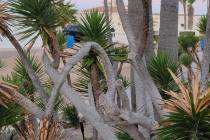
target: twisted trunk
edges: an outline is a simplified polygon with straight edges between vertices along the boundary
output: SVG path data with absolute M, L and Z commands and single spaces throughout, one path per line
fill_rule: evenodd
M 163 114 L 159 106 L 161 102 L 161 97 L 157 89 L 148 72 L 144 61 L 146 50 L 147 50 L 149 45 L 148 41 L 149 37 L 149 23 L 150 19 L 148 14 L 149 14 L 151 10 L 149 9 L 151 2 L 152 1 L 140 0 L 136 0 L 128 1 L 128 15 L 125 9 L 124 4 L 122 0 L 117 0 L 118 11 L 122 22 L 123 28 L 125 32 L 128 39 L 130 52 L 129 58 L 131 62 L 132 66 L 132 71 L 131 75 L 133 75 L 133 79 L 130 80 L 134 83 L 134 84 L 131 91 L 135 91 L 136 99 L 136 112 L 146 117 L 149 117 L 154 118 L 159 119 L 162 114 L 163 116 Z M 148 129 L 144 129 L 144 130 L 139 127 L 139 133 L 141 133 L 141 137 L 143 134 L 144 139 L 148 138 L 148 133 L 150 136 L 150 132 Z M 150 103 L 146 103 L 144 99 L 148 93 L 151 99 L 152 99 Z M 150 105 L 153 105 L 150 109 L 146 107 Z M 139 138 L 137 135 L 138 139 L 142 139 L 139 135 Z M 159 113 L 155 115 L 155 111 Z M 154 107 L 156 108 L 151 110 L 149 110 Z M 136 136 L 135 139 L 137 139 Z M 133 94 L 132 92 L 131 95 Z M 146 113 L 149 112 L 151 113 Z

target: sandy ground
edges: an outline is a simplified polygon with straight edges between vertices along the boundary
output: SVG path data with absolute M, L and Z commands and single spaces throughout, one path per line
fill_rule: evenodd
M 5 62 L 5 66 L 1 69 L 0 70 L 0 76 L 2 75 L 4 76 L 9 75 L 12 71 L 15 65 L 15 60 L 18 56 L 17 51 L 15 49 L 7 48 L 0 48 L 0 59 L 3 60 L 4 64 Z M 42 53 L 42 49 L 33 49 L 32 52 L 38 59 L 41 59 Z
M 1 69 L 0 70 L 0 76 L 4 76 L 9 75 L 12 71 L 15 65 L 15 59 L 16 59 L 18 55 L 16 50 L 15 49 L 7 48 L 0 48 L 0 59 L 2 59 L 5 64 L 5 66 Z M 42 50 L 41 48 L 39 49 L 34 49 L 32 50 L 32 54 L 35 55 L 38 59 L 39 60 L 41 61 L 42 55 Z M 129 78 L 129 70 L 130 72 L 129 64 L 125 64 L 123 65 L 122 74 L 128 78 Z

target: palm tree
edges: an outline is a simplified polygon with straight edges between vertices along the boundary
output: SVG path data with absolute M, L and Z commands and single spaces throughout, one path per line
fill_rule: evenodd
M 184 13 L 184 28 L 186 31 L 187 27 L 187 8 L 186 10 L 187 6 L 187 0 L 180 0 L 181 4 L 182 2 Z
M 159 30 L 160 37 L 159 50 L 164 52 L 168 54 L 171 58 L 175 60 L 175 61 L 178 60 L 178 0 L 169 1 L 167 0 L 162 0 L 161 3 L 160 21 L 160 32 Z
M 193 20 L 194 13 L 193 2 L 194 4 L 195 0 L 187 0 L 188 4 L 188 29 L 191 30 L 193 29 Z
M 111 22 L 105 13 L 100 13 L 97 11 L 93 10 L 88 13 L 87 13 L 81 18 L 81 22 L 79 22 L 80 28 L 81 33 L 84 35 L 82 39 L 84 41 L 94 41 L 100 44 L 105 49 L 111 60 L 117 60 L 125 61 L 127 58 L 127 53 L 123 54 L 120 54 L 120 49 L 122 50 L 123 48 L 114 48 L 110 43 Z M 105 78 L 105 77 L 99 75 L 103 75 L 104 69 L 101 64 L 96 55 L 95 55 L 93 51 L 90 55 L 83 60 L 82 66 L 83 70 L 85 68 L 89 74 L 90 76 L 85 78 L 87 79 L 88 78 L 92 86 L 93 94 L 96 108 L 102 115 L 102 111 L 99 108 L 99 98 L 102 93 L 103 93 L 103 89 L 101 83 Z M 97 132 L 98 131 L 94 130 L 93 139 L 96 140 L 98 139 Z M 80 76 L 79 80 L 80 78 L 80 84 L 82 78 Z

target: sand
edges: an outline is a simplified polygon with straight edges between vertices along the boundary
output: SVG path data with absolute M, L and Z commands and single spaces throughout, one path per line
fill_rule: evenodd
M 15 59 L 17 58 L 18 54 L 16 50 L 12 48 L 0 48 L 0 59 L 3 60 L 4 64 L 5 64 L 3 68 L 1 69 L 0 70 L 0 76 L 4 75 L 3 76 L 9 75 L 12 72 L 15 65 Z M 40 61 L 41 59 L 42 50 L 41 48 L 39 49 L 34 49 L 32 50 L 32 54 L 34 54 Z
M 11 72 L 12 72 L 15 65 L 15 59 L 17 58 L 18 54 L 16 50 L 12 48 L 0 48 L 0 59 L 2 59 L 5 64 L 5 66 L 1 69 L 0 70 L 0 76 L 5 76 L 11 74 Z M 42 49 L 40 48 L 35 48 L 37 49 L 32 49 L 32 54 L 36 56 L 38 60 L 42 61 L 41 60 L 42 56 Z M 124 77 L 129 78 L 130 68 L 129 64 L 124 64 L 123 67 L 122 72 L 123 76 L 126 76 Z

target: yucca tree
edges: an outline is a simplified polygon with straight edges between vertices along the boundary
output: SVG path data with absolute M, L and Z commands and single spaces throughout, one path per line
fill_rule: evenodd
M 109 40 L 111 28 L 111 21 L 107 19 L 106 15 L 96 10 L 92 10 L 83 16 L 82 15 L 81 22 L 80 21 L 79 24 L 80 30 L 83 35 L 82 41 L 93 41 L 99 43 L 106 51 L 108 55 L 112 61 L 124 62 L 127 61 L 127 50 L 125 47 L 121 47 L 115 48 L 113 44 L 110 44 Z M 85 68 L 89 73 L 90 71 L 90 78 L 92 82 L 94 81 L 100 81 L 106 77 L 101 77 L 104 68 L 101 66 L 100 61 L 94 53 L 93 51 L 89 56 L 84 59 L 82 63 L 82 68 Z M 100 88 L 100 84 L 95 83 L 95 85 L 92 83 L 93 84 L 91 85 L 96 87 L 92 89 L 98 92 L 99 92 Z
M 105 47 L 108 45 L 108 40 L 109 32 L 111 29 L 111 21 L 107 22 L 107 21 L 106 17 L 104 13 L 100 13 L 99 11 L 95 10 L 91 10 L 90 12 L 86 13 L 85 14 L 81 19 L 81 22 L 79 22 L 80 31 L 84 36 L 82 40 L 85 41 L 94 41 L 100 44 Z
M 83 35 L 82 41 L 92 41 L 96 42 L 102 46 L 106 51 L 108 55 L 112 61 L 120 61 L 122 62 L 127 60 L 127 49 L 125 48 L 114 48 L 114 47 L 110 42 L 111 22 L 106 16 L 104 13 L 100 13 L 100 12 L 96 10 L 92 10 L 89 12 L 85 13 L 85 15 L 81 17 L 81 22 L 79 22 L 80 31 Z M 99 111 L 102 116 L 103 114 L 99 107 L 99 98 L 102 93 L 103 93 L 104 89 L 105 86 L 102 84 L 105 79 L 106 81 L 106 77 L 103 76 L 104 70 L 103 66 L 101 65 L 100 61 L 97 56 L 93 53 L 95 52 L 91 52 L 83 61 L 81 64 L 83 69 L 84 67 L 89 74 L 89 77 L 84 77 L 78 82 L 76 82 L 76 86 L 82 86 L 82 88 L 87 88 L 87 86 L 83 87 L 84 83 L 87 84 L 87 82 L 91 82 L 93 92 L 94 100 L 97 111 Z M 97 132 L 95 129 L 93 139 L 97 140 Z
M 179 37 L 179 42 L 181 53 L 181 57 L 182 55 L 182 53 L 184 53 L 183 55 L 187 56 L 185 55 L 188 54 L 190 59 L 187 60 L 193 59 L 191 60 L 196 63 L 199 67 L 201 66 L 199 58 L 196 51 L 197 47 L 198 47 L 199 37 L 196 36 L 192 34 L 184 34 Z
M 168 112 L 167 118 L 166 119 L 162 121 L 162 125 L 158 131 L 157 132 L 158 139 L 162 140 L 166 140 L 170 139 L 175 140 L 179 139 L 186 140 L 205 140 L 210 139 L 210 134 L 208 130 L 210 129 L 210 112 L 209 108 L 210 102 L 209 103 L 210 98 L 209 91 L 210 89 L 207 90 L 202 92 L 200 87 L 200 83 L 198 79 L 198 75 L 192 78 L 191 85 L 187 86 L 186 86 L 170 71 L 171 74 L 173 78 L 180 90 L 179 92 L 167 91 L 165 92 L 172 97 L 168 100 L 165 100 L 163 107 L 166 112 Z
M 76 11 L 74 10 L 72 5 L 68 5 L 64 4 L 64 1 L 59 1 L 55 2 L 51 0 L 14 0 L 9 2 L 12 14 L 13 12 L 15 16 L 15 22 L 16 22 L 18 26 L 20 31 L 19 34 L 21 35 L 21 39 L 29 39 L 29 43 L 33 43 L 29 45 L 31 45 L 31 47 L 36 40 L 40 35 L 44 44 L 44 45 L 48 45 L 52 55 L 54 59 L 54 68 L 58 68 L 60 61 L 59 45 L 57 41 L 55 33 L 57 27 L 63 27 L 64 25 L 73 21 L 75 21 L 75 19 L 74 15 Z

